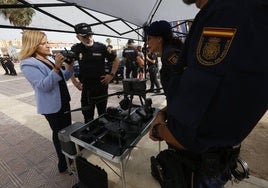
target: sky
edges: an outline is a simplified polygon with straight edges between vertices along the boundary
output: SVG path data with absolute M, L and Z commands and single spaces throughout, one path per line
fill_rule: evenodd
M 5 40 L 10 40 L 21 39 L 21 30 L 19 29 L 5 29 L 1 28 L 0 35 L 0 39 Z M 75 35 L 73 34 L 58 33 L 52 32 L 45 32 L 50 40 L 58 40 L 66 42 L 71 42 L 75 40 Z
M 86 2 L 88 7 L 88 2 L 92 3 L 96 6 L 94 10 L 107 13 L 107 15 L 89 10 L 87 10 L 92 17 L 89 16 L 79 9 L 71 6 L 63 7 L 49 7 L 43 9 L 46 11 L 64 20 L 73 25 L 74 25 L 80 22 L 93 23 L 92 29 L 95 33 L 115 36 L 119 33 L 122 33 L 125 38 L 135 38 L 139 40 L 141 38 L 134 32 L 125 32 L 130 30 L 130 26 L 133 28 L 139 27 L 137 25 L 142 26 L 148 19 L 152 7 L 148 8 L 149 6 L 139 7 L 141 11 L 137 14 L 135 9 L 131 11 L 127 9 L 122 12 L 107 6 L 102 6 L 105 1 L 71 1 L 81 3 Z M 176 0 L 170 0 L 162 2 L 158 10 L 154 15 L 154 19 L 165 19 L 171 21 L 178 20 L 181 18 L 193 18 L 197 11 L 196 6 L 186 6 L 182 1 Z M 69 31 L 73 31 L 73 28 L 44 14 L 37 11 L 32 20 L 31 27 L 53 29 Z M 74 34 L 68 33 L 58 33 L 45 31 L 48 37 L 48 40 L 66 42 L 78 42 Z M 0 39 L 10 40 L 21 39 L 20 29 L 6 29 L 0 28 Z M 105 21 L 115 20 L 115 17 L 122 18 L 127 21 L 130 21 L 127 25 L 121 21 L 117 21 L 105 24 L 111 27 L 107 28 L 104 24 L 98 24 L 98 20 Z M 113 0 L 118 3 L 118 5 L 111 2 L 105 3 L 115 6 L 119 6 L 125 7 L 129 5 L 125 3 L 123 5 L 124 0 Z M 107 37 L 101 37 L 95 35 L 94 39 L 107 45 L 106 41 Z M 112 41 L 112 44 L 125 43 L 128 41 L 123 39 L 119 40 L 109 37 Z M 0 25 L 10 25 L 9 21 L 0 16 Z M 42 0 L 31 0 L 32 3 L 42 2 Z M 152 1 L 146 1 L 146 5 L 152 5 Z M 45 2 L 58 2 L 55 0 L 48 0 Z M 138 6 L 134 2 L 130 1 L 133 5 Z M 174 5 L 179 8 L 173 8 Z M 130 23 L 137 24 L 134 26 Z M 143 2 L 141 0 L 137 2 Z M 108 15 L 113 15 L 114 17 Z M 72 12 L 72 14 L 68 13 Z
M 79 42 L 76 38 L 76 35 L 74 34 L 67 33 L 51 32 L 45 31 L 49 41 L 52 41 L 76 43 Z M 6 29 L 0 28 L 0 40 L 12 40 L 21 39 L 21 30 L 19 29 Z M 112 44 L 114 45 L 118 45 L 116 44 L 120 43 L 120 45 L 124 45 L 127 41 L 123 39 L 119 39 L 117 40 L 116 38 L 108 37 L 112 40 Z M 95 36 L 94 35 L 94 40 L 102 43 L 107 44 L 106 41 L 107 37 Z
M 76 34 L 74 33 L 53 32 L 48 31 L 43 31 L 45 32 L 47 36 L 49 41 L 53 41 L 71 43 L 76 43 L 81 42 L 76 38 Z M 0 27 L 0 40 L 13 40 L 20 39 L 22 38 L 21 31 L 23 30 L 19 29 L 10 29 L 2 28 Z M 120 46 L 124 45 L 128 42 L 127 41 L 126 39 L 119 39 L 111 37 L 109 37 L 111 40 L 112 42 L 111 44 L 115 46 L 119 45 Z M 105 37 L 95 35 L 94 38 L 94 40 L 102 43 L 107 44 L 106 40 L 108 37 Z M 10 24 L 8 20 L 4 19 L 0 14 L 0 25 L 2 24 L 4 25 L 8 25 Z M 38 20 L 38 19 L 34 21 L 37 22 L 42 22 L 45 20 Z

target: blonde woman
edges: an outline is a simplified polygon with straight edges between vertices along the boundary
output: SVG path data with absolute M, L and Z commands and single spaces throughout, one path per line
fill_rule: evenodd
M 59 53 L 55 55 L 55 60 L 48 58 L 50 55 L 50 48 L 46 34 L 40 31 L 24 31 L 22 38 L 22 49 L 20 55 L 20 65 L 22 72 L 27 80 L 28 80 L 34 89 L 37 108 L 37 113 L 44 115 L 48 122 L 52 130 L 52 139 L 58 158 L 58 169 L 61 174 L 67 170 L 67 166 L 64 155 L 62 153 L 60 143 L 58 137 L 58 131 L 66 127 L 71 124 L 71 113 L 63 113 L 70 110 L 70 97 L 66 82 L 73 74 L 72 64 L 66 66 L 66 70 L 60 69 L 66 59 L 63 55 Z

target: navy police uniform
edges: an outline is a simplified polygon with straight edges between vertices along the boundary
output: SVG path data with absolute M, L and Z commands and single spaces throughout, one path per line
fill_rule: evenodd
M 158 69 L 158 58 L 156 53 L 149 53 L 148 56 L 149 59 L 155 60 L 155 63 L 151 63 L 150 61 L 147 61 L 149 75 L 150 77 L 150 82 L 151 84 L 150 89 L 153 90 L 155 85 L 157 89 L 161 88 L 160 87 L 157 77 Z M 156 90 L 157 93 L 159 90 Z
M 126 78 L 130 78 L 130 74 L 132 71 L 132 76 L 133 78 L 137 78 L 138 64 L 136 61 L 136 57 L 138 56 L 138 50 L 131 46 L 129 46 L 123 50 L 123 54 L 122 54 L 124 58 L 126 58 L 125 66 L 126 68 Z
M 4 58 L 0 57 L 0 61 L 2 66 L 5 71 L 5 75 L 8 75 L 9 73 L 9 71 L 7 67 L 4 62 Z
M 107 105 L 107 98 L 98 100 L 92 100 L 93 97 L 104 96 L 108 94 L 108 85 L 101 84 L 101 76 L 105 75 L 105 58 L 111 62 L 116 58 L 116 54 L 109 52 L 104 44 L 98 42 L 94 42 L 93 46 L 89 47 L 84 46 L 82 43 L 76 44 L 70 49 L 75 53 L 75 59 L 78 60 L 80 69 L 78 77 L 80 81 L 83 85 L 81 100 L 81 106 L 89 108 L 86 110 L 82 110 L 86 123 L 94 118 L 94 110 L 96 105 L 99 116 L 104 113 L 105 113 Z
M 6 58 L 4 54 L 4 58 L 3 62 L 8 70 L 9 70 L 9 75 L 17 76 L 15 75 L 17 75 L 17 72 L 16 72 L 14 64 L 9 56 L 6 56 Z
M 181 49 L 179 49 L 179 47 L 173 44 L 168 44 L 163 47 L 163 51 L 161 57 L 162 66 L 160 70 L 160 78 L 161 84 L 163 88 L 165 94 L 167 93 L 167 89 L 169 84 L 170 79 L 172 76 L 176 71 L 178 66 L 180 66 L 177 64 L 180 64 L 180 57 Z
M 211 150 L 213 148 L 222 148 L 235 146 L 243 141 L 252 130 L 267 110 L 268 100 L 268 63 L 267 65 L 268 23 L 267 15 L 268 9 L 268 2 L 265 0 L 209 0 L 207 4 L 202 8 L 196 17 L 186 41 L 182 55 L 182 62 L 188 67 L 180 74 L 173 78 L 178 81 L 169 87 L 168 96 L 168 127 L 173 135 L 188 151 L 201 154 Z M 207 180 L 199 180 L 199 187 L 221 187 L 221 183 L 213 184 Z M 215 181 L 215 177 L 211 180 Z

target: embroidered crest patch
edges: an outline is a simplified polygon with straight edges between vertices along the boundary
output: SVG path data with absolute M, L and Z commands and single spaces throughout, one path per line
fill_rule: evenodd
M 175 53 L 173 53 L 168 59 L 170 63 L 174 65 L 177 64 L 178 60 L 179 60 L 179 56 Z
M 206 66 L 210 66 L 215 65 L 221 62 L 225 57 L 231 45 L 231 44 L 236 32 L 236 28 L 220 28 L 204 27 L 203 32 L 198 45 L 197 52 L 197 58 L 200 63 Z

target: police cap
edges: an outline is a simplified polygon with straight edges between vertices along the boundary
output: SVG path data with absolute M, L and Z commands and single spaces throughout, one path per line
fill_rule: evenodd
M 135 43 L 133 39 L 129 39 L 128 42 L 128 44 Z
M 82 36 L 89 35 L 90 35 L 94 34 L 91 29 L 90 25 L 85 23 L 80 23 L 76 25 L 75 26 L 75 33 Z

